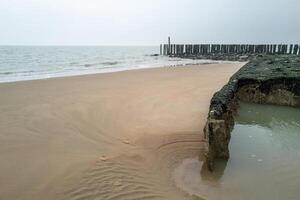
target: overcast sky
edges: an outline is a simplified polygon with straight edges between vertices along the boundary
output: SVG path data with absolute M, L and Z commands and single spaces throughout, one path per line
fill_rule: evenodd
M 156 45 L 165 41 L 169 34 L 176 43 L 295 43 L 300 43 L 300 0 L 0 0 L 0 44 L 5 45 Z

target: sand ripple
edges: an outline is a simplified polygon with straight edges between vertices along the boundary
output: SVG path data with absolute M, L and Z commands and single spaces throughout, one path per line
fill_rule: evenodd
M 205 152 L 206 148 L 206 143 L 201 139 L 197 133 L 183 133 L 179 134 L 173 134 L 164 136 L 159 139 L 156 137 L 139 139 L 135 144 L 137 148 L 135 152 L 104 159 L 101 157 L 93 163 L 93 164 L 75 184 L 69 187 L 72 188 L 64 192 L 64 198 L 75 200 L 89 200 L 94 199 L 109 200 L 126 199 L 130 200 L 147 199 L 159 200 L 172 199 L 192 199 L 192 196 L 187 196 L 183 193 L 177 190 L 172 180 L 171 174 L 173 170 L 182 159 L 192 156 L 199 155 L 199 152 Z M 142 148 L 137 147 L 143 144 Z M 144 148 L 146 146 L 149 148 Z
M 118 200 L 151 199 L 156 200 L 165 199 L 176 200 L 193 199 L 193 197 L 177 189 L 172 178 L 172 172 L 183 159 L 197 157 L 202 152 L 206 150 L 206 144 L 202 137 L 202 131 L 207 115 L 210 100 L 213 94 L 225 84 L 231 75 L 241 67 L 242 64 L 231 64 L 208 65 L 126 71 L 117 73 L 83 76 L 34 81 L 0 84 L 0 99 L 0 199 L 35 200 Z

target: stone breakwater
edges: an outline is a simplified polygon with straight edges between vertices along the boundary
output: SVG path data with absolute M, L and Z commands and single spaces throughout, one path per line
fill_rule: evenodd
M 204 133 L 209 145 L 206 161 L 207 167 L 211 172 L 214 168 L 214 163 L 215 159 L 228 159 L 230 155 L 228 147 L 231 135 L 230 135 L 234 125 L 234 118 L 240 101 L 254 103 L 293 106 L 300 107 L 300 56 L 294 55 L 257 55 L 236 73 L 231 78 L 227 84 L 219 91 L 215 93 L 211 101 L 206 125 L 204 129 Z

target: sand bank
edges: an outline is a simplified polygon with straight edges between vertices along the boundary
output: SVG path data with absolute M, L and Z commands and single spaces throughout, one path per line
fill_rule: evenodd
M 41 199 L 139 199 L 192 199 L 175 188 L 170 176 L 171 172 L 176 164 L 184 158 L 197 156 L 200 151 L 204 151 L 206 146 L 202 136 L 211 97 L 218 90 L 228 81 L 229 77 L 245 63 L 238 63 L 169 68 L 146 69 L 102 74 L 0 84 L 0 199 L 24 199 L 28 200 Z

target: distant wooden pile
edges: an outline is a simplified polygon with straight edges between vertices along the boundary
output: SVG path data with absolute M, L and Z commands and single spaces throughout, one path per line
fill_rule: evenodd
M 300 55 L 300 48 L 298 44 L 289 44 L 291 45 L 283 44 L 263 44 L 259 45 L 243 44 L 184 44 L 160 44 L 160 54 L 163 55 L 175 56 L 188 55 L 196 55 L 219 54 L 274 54 L 291 54 Z

